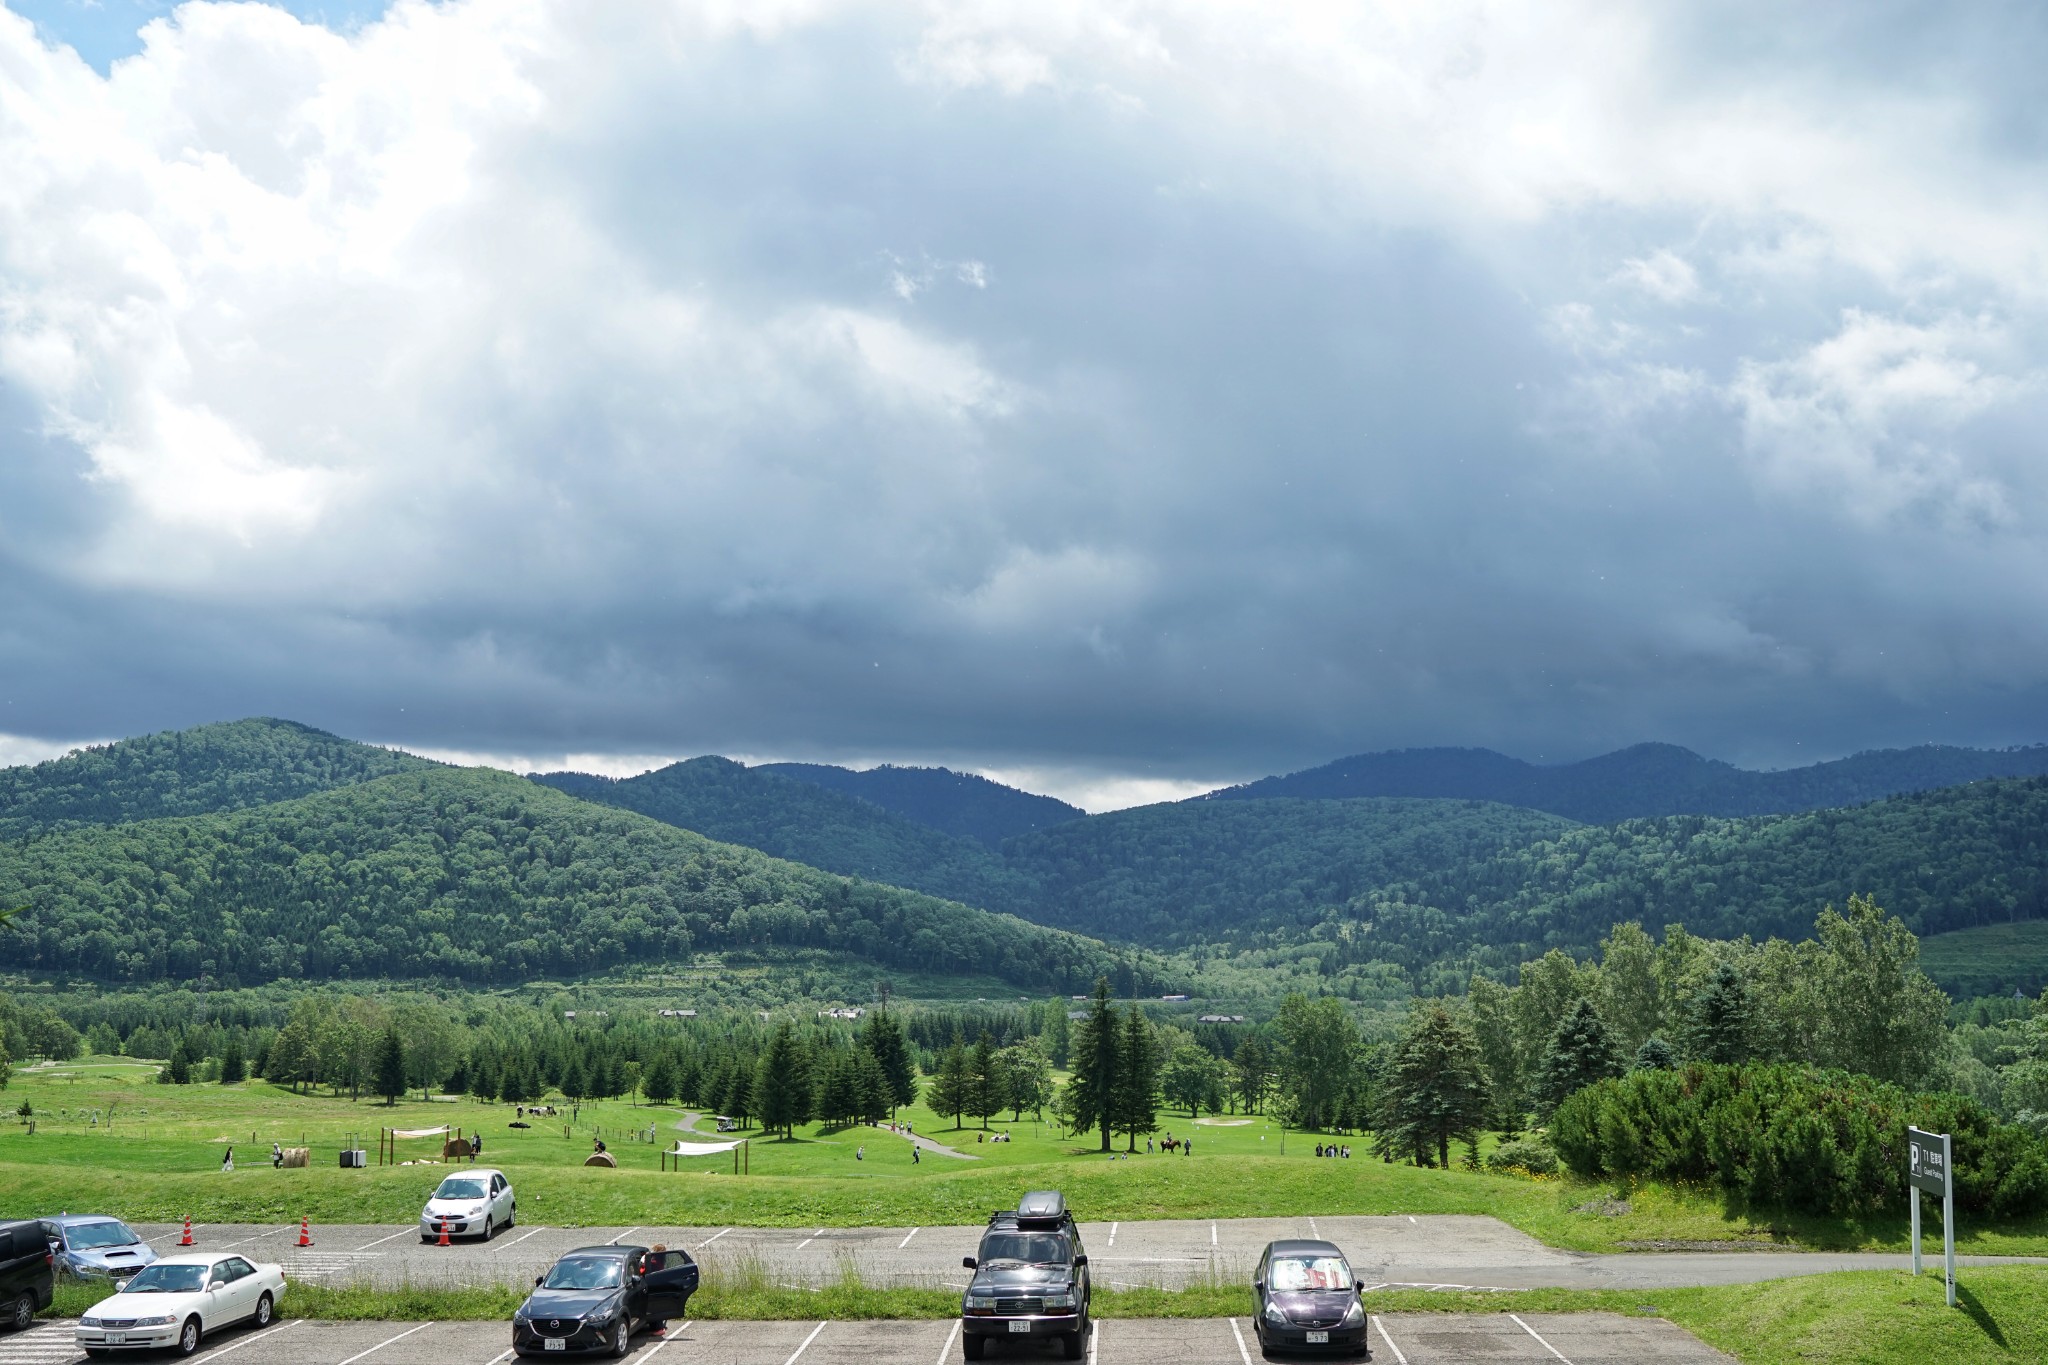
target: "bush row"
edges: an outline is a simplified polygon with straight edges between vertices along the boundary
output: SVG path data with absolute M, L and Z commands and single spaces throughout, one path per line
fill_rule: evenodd
M 1864 1076 L 1789 1065 L 1728 1066 L 1699 1063 L 1672 1070 L 1644 1070 L 1589 1086 L 1566 1099 L 1553 1118 L 1549 1138 L 1566 1167 L 1581 1177 L 1643 1177 L 1717 1185 L 1728 1196 L 1751 1206 L 1836 1216 L 1902 1211 L 1906 1204 L 1907 1126 L 1953 1134 L 1958 1209 L 2006 1218 L 2048 1210 L 2048 1144 L 2022 1128 L 1999 1122 L 1978 1103 L 1950 1094 L 1914 1094 Z

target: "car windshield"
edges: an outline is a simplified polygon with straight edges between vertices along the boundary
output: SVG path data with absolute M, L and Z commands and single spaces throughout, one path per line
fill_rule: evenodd
M 487 1187 L 483 1180 L 473 1177 L 449 1177 L 443 1181 L 435 1193 L 435 1198 L 447 1200 L 482 1199 L 486 1197 Z
M 158 1263 L 145 1268 L 132 1277 L 123 1293 L 174 1293 L 197 1292 L 204 1287 L 207 1266 L 188 1264 L 168 1264 Z
M 1067 1259 L 1067 1244 L 1064 1236 L 1047 1233 L 999 1232 L 986 1235 L 982 1244 L 981 1262 L 1010 1261 L 1043 1264 L 1064 1264 Z
M 139 1240 L 126 1226 L 118 1221 L 109 1220 L 68 1226 L 65 1230 L 65 1241 L 71 1250 L 86 1250 L 134 1244 Z
M 544 1280 L 544 1288 L 567 1290 L 589 1290 L 615 1288 L 622 1283 L 623 1260 L 617 1257 L 571 1256 L 558 1261 L 550 1270 Z
M 1272 1263 L 1269 1283 L 1272 1289 L 1278 1291 L 1330 1290 L 1350 1290 L 1354 1282 L 1349 1268 L 1342 1258 L 1334 1256 L 1276 1258 Z

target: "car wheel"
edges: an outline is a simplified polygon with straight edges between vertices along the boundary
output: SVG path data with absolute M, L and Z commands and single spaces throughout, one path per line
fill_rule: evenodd
M 962 1335 L 962 1348 L 964 1360 L 973 1361 L 982 1359 L 986 1345 L 986 1338 L 973 1335 Z
M 30 1293 L 25 1292 L 16 1298 L 10 1308 L 7 1319 L 12 1329 L 18 1331 L 26 1330 L 33 1324 L 36 1308 L 34 1297 Z
M 1080 1360 L 1084 1354 L 1087 1332 L 1083 1329 L 1066 1334 L 1062 1342 L 1064 1359 L 1071 1361 Z
M 615 1358 L 624 1358 L 630 1351 L 630 1323 L 623 1315 L 613 1328 L 609 1353 Z
M 480 1241 L 487 1243 L 492 1240 L 496 1228 L 487 1209 Z
M 178 1340 L 173 1350 L 180 1356 L 191 1356 L 197 1352 L 202 1338 L 202 1329 L 200 1320 L 196 1315 L 188 1318 L 182 1326 Z
M 88 1357 L 94 1359 L 111 1359 L 115 1354 L 113 1350 L 103 1347 L 86 1347 L 85 1352 Z
M 260 1296 L 252 1318 L 253 1325 L 257 1328 L 267 1327 L 273 1321 L 274 1307 L 272 1295 L 267 1291 Z

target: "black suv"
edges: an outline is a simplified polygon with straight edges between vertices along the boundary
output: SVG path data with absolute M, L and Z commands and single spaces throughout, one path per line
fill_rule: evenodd
M 1077 1227 L 1059 1192 L 1043 1191 L 1026 1194 L 1016 1210 L 993 1213 L 981 1239 L 978 1256 L 962 1258 L 964 1267 L 975 1272 L 963 1298 L 962 1350 L 967 1360 L 981 1359 L 990 1339 L 1031 1340 L 1057 1336 L 1068 1360 L 1081 1360 L 1090 1326 L 1090 1286 L 1088 1262 Z
M 32 1326 L 36 1312 L 50 1305 L 54 1291 L 54 1256 L 42 1224 L 38 1221 L 0 1221 L 0 1324 L 18 1331 Z

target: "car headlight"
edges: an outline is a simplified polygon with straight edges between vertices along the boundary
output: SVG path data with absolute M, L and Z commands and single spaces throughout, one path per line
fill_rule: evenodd
M 142 1318 L 137 1319 L 135 1325 L 139 1327 L 156 1327 L 173 1325 L 177 1320 L 175 1317 L 166 1315 Z
M 977 1295 L 969 1294 L 965 1300 L 965 1307 L 970 1310 L 992 1310 L 995 1306 L 996 1301 L 993 1296 Z
M 1277 1304 L 1269 1301 L 1265 1309 L 1264 1316 L 1268 1322 L 1284 1325 L 1288 1320 Z
M 89 1313 L 80 1318 L 79 1325 L 83 1327 L 91 1327 L 95 1328 L 101 1326 L 101 1319 Z
M 1354 1300 L 1348 1309 L 1343 1320 L 1343 1325 L 1348 1327 L 1363 1324 L 1366 1315 L 1362 1302 Z
M 1077 1306 L 1077 1299 L 1075 1294 L 1071 1291 L 1049 1294 L 1043 1297 L 1042 1302 L 1045 1308 L 1072 1308 Z

